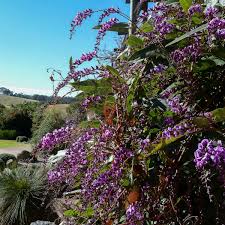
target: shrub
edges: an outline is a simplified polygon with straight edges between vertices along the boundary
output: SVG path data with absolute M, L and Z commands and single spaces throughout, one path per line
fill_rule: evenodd
M 0 139 L 13 140 L 15 140 L 17 135 L 17 134 L 16 130 L 0 130 Z
M 13 170 L 6 169 L 0 176 L 0 225 L 23 225 L 30 224 L 32 221 L 44 219 L 49 219 L 53 215 L 50 210 L 45 208 L 46 205 L 44 201 L 46 186 L 46 170 L 43 168 L 33 168 L 29 167 L 25 168 L 19 167 Z
M 31 133 L 32 122 L 33 114 L 36 109 L 38 105 L 37 103 L 23 103 L 25 104 L 21 104 L 13 106 L 12 107 L 3 109 L 3 111 L 0 115 L 0 128 L 3 130 L 15 130 L 17 131 L 17 135 L 20 135 L 30 137 Z
M 42 119 L 38 127 L 36 124 L 36 128 L 37 129 L 33 130 L 33 133 L 31 141 L 33 144 L 37 144 L 46 133 L 51 132 L 55 129 L 59 128 L 64 124 L 65 120 L 64 116 L 59 112 L 54 110 L 49 111 L 45 112 L 44 113 Z
M 17 142 L 27 142 L 28 140 L 29 139 L 25 136 L 17 136 L 16 139 Z
M 16 160 L 16 157 L 14 155 L 6 153 L 2 153 L 4 154 L 0 154 L 0 160 L 1 160 L 6 164 L 8 160 L 13 159 L 11 160 Z

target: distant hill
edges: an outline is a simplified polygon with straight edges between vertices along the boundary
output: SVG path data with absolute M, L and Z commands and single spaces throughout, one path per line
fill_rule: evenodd
M 5 95 L 1 95 L 0 93 L 0 104 L 5 105 L 3 106 L 8 106 L 20 104 L 27 102 L 37 102 L 39 101 L 35 100 L 28 99 L 17 97 Z
M 52 102 L 53 98 L 53 96 L 41 95 L 38 94 L 30 95 L 22 93 L 15 93 L 7 88 L 3 87 L 0 87 L 0 95 L 10 96 L 17 97 L 30 100 L 34 100 L 44 103 L 48 103 Z M 58 103 L 63 104 L 68 104 L 74 101 L 74 97 L 72 97 L 66 96 L 61 99 L 59 99 Z M 30 102 L 32 101 L 28 101 Z

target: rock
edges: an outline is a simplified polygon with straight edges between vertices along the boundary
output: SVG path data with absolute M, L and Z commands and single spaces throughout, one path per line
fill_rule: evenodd
M 29 225 L 55 225 L 55 223 L 54 222 L 46 221 L 35 221 L 37 222 L 33 222 Z
M 64 158 L 68 149 L 64 149 L 66 150 L 62 150 L 58 151 L 56 155 L 53 155 L 49 157 L 48 162 L 51 164 L 57 163 L 58 162 Z
M 27 150 L 23 150 L 22 152 L 17 155 L 17 160 L 20 161 L 27 161 L 31 159 L 32 158 L 32 154 L 28 151 Z
M 25 136 L 17 136 L 16 141 L 19 142 L 27 142 L 28 140 L 29 139 Z

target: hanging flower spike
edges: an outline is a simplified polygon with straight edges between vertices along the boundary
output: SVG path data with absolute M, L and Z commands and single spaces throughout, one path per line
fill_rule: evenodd
M 112 26 L 119 22 L 120 21 L 116 18 L 111 18 L 110 20 L 102 24 L 100 30 L 99 28 L 98 34 L 96 40 L 95 47 L 95 51 L 98 51 L 99 50 L 99 46 L 101 41 L 106 34 L 107 31 L 112 28 Z
M 91 15 L 95 12 L 91 9 L 87 9 L 83 11 L 78 13 L 74 18 L 71 24 L 70 35 L 70 37 L 71 39 L 77 27 L 81 25 L 83 21 L 89 17 L 91 17 Z
M 119 13 L 120 12 L 119 8 L 115 8 L 111 7 L 112 8 L 109 8 L 103 11 L 103 12 L 99 18 L 98 24 L 100 25 L 104 19 L 114 13 Z
M 191 15 L 194 15 L 196 13 L 202 13 L 203 11 L 202 6 L 199 4 L 195 4 L 197 5 L 193 5 L 188 9 L 188 13 Z

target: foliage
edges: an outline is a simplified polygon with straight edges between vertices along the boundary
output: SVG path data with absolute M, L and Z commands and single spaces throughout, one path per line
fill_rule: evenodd
M 7 161 L 11 159 L 14 160 L 16 160 L 16 157 L 14 155 L 6 153 L 2 153 L 4 154 L 0 154 L 0 158 L 5 164 L 6 166 Z
M 0 139 L 15 140 L 15 139 L 17 135 L 17 134 L 16 130 L 0 130 Z
M 33 129 L 32 127 L 33 132 L 31 142 L 34 144 L 36 144 L 41 140 L 42 136 L 49 132 L 51 132 L 55 129 L 59 128 L 64 124 L 65 120 L 64 115 L 63 115 L 59 112 L 55 110 L 48 111 L 44 111 L 44 109 L 39 109 L 35 114 L 33 122 Z
M 16 130 L 17 135 L 20 135 L 30 137 L 31 133 L 32 122 L 33 114 L 38 106 L 38 103 L 23 103 L 25 104 L 20 104 L 7 108 L 4 109 L 2 114 L 0 114 L 0 128 L 4 130 Z
M 125 41 L 125 46 L 118 51 L 118 56 L 113 59 L 112 66 L 88 68 L 81 71 L 77 70 L 80 65 L 97 57 L 100 43 L 106 31 L 112 29 L 119 21 L 113 18 L 100 25 L 96 44 L 93 52 L 84 54 L 78 59 L 70 62 L 70 70 L 67 77 L 56 87 L 55 94 L 73 79 L 76 81 L 74 87 L 79 90 L 77 84 L 82 83 L 80 90 L 89 91 L 91 96 L 79 95 L 85 98 L 85 106 L 88 108 L 102 103 L 97 96 L 92 96 L 96 90 L 95 86 L 87 88 L 103 78 L 107 78 L 110 84 L 113 100 L 103 105 L 103 116 L 96 119 L 100 122 L 95 127 L 97 120 L 90 123 L 83 123 L 82 131 L 75 135 L 72 129 L 68 139 L 69 149 L 63 161 L 48 173 L 48 178 L 51 186 L 61 188 L 66 184 L 69 190 L 78 189 L 80 194 L 71 198 L 70 210 L 65 212 L 67 219 L 73 224 L 200 224 L 204 225 L 221 224 L 225 221 L 224 215 L 225 159 L 225 137 L 224 133 L 225 125 L 224 115 L 225 95 L 223 91 L 225 66 L 224 48 L 225 30 L 224 7 L 219 6 L 206 8 L 205 4 L 201 1 L 197 3 L 187 0 L 183 0 L 171 4 L 161 3 L 155 4 L 154 8 L 140 16 L 137 26 L 143 27 L 143 23 L 149 23 L 142 29 L 137 28 L 135 33 Z M 94 10 L 87 10 L 78 14 L 74 19 L 71 31 L 73 35 L 76 27 L 93 14 Z M 52 133 L 42 140 L 41 144 L 52 146 L 60 141 L 59 137 L 52 142 Z M 115 11 L 110 9 L 105 11 L 100 17 L 101 21 Z M 96 80 L 85 80 L 90 74 L 97 75 Z M 102 94 L 101 98 L 107 98 L 107 94 Z M 130 51 L 123 51 L 127 46 Z M 66 142 L 64 136 L 61 142 Z

